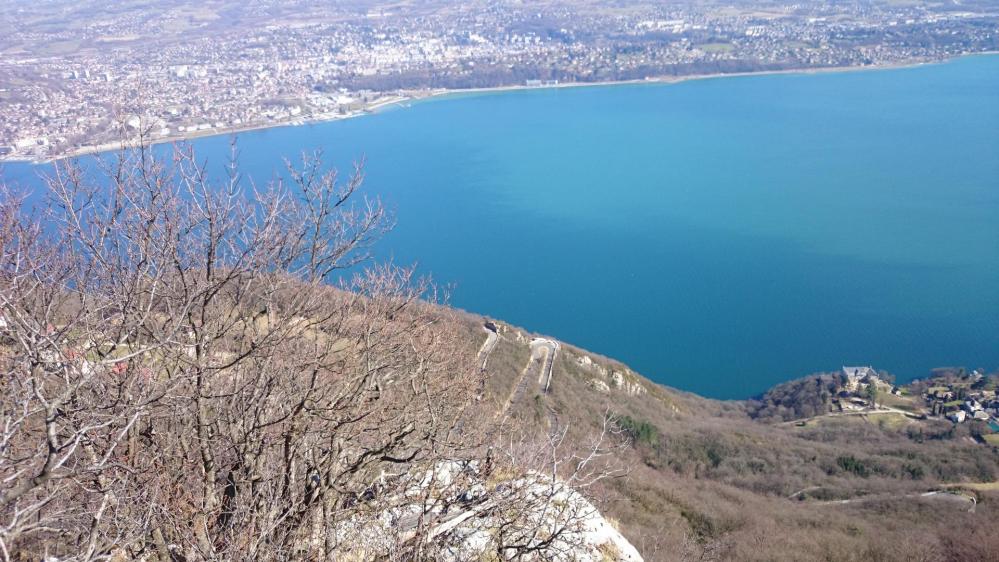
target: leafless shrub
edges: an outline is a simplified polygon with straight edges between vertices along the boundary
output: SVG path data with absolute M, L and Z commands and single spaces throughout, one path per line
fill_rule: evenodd
M 25 217 L 16 198 L 5 192 L 0 212 L 0 301 L 4 338 L 0 387 L 0 559 L 9 560 L 45 553 L 64 559 L 91 560 L 145 555 L 165 559 L 278 559 L 329 554 L 336 546 L 327 530 L 356 515 L 393 467 L 453 457 L 476 446 L 467 408 L 481 385 L 473 357 L 446 311 L 420 300 L 435 298 L 431 285 L 408 270 L 385 266 L 349 273 L 391 222 L 378 201 L 358 201 L 361 169 L 343 182 L 311 156 L 285 181 L 258 187 L 240 178 L 234 165 L 216 182 L 190 150 L 177 150 L 168 161 L 141 147 L 123 152 L 94 172 L 74 162 L 58 163 L 49 179 L 50 204 L 41 216 Z
M 586 523 L 597 513 L 594 505 L 577 499 L 576 492 L 592 490 L 605 479 L 626 476 L 628 467 L 620 462 L 618 455 L 629 443 L 609 413 L 605 413 L 598 432 L 583 440 L 569 439 L 570 427 L 557 425 L 549 432 L 540 431 L 537 427 L 516 427 L 500 433 L 501 437 L 490 451 L 488 474 L 501 484 L 497 502 L 490 510 L 492 530 L 491 547 L 501 559 L 516 559 L 544 552 L 544 559 L 571 560 L 587 539 L 584 530 Z M 527 475 L 510 479 L 509 475 Z

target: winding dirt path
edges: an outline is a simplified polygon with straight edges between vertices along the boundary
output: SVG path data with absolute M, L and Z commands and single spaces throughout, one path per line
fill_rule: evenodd
M 967 512 L 975 512 L 977 501 L 975 497 L 951 491 L 941 490 L 934 490 L 929 492 L 908 494 L 879 494 L 843 500 L 813 502 L 814 505 L 829 506 L 856 504 L 881 500 L 912 499 L 944 501 L 959 504 L 959 507 L 967 507 Z M 790 500 L 802 493 L 818 488 L 813 486 L 789 496 Z

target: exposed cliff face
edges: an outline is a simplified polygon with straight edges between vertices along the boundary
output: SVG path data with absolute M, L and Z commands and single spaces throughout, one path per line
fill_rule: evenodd
M 374 508 L 371 519 L 355 519 L 341 526 L 338 533 L 358 560 L 390 558 L 399 540 L 423 530 L 434 545 L 439 560 L 454 562 L 507 559 L 515 554 L 522 560 L 541 560 L 557 562 L 639 562 L 643 560 L 638 551 L 590 501 L 561 481 L 538 473 L 530 473 L 522 477 L 504 480 L 486 479 L 477 462 L 452 462 L 439 464 L 432 469 L 407 475 L 407 495 L 412 502 L 380 511 Z
M 629 369 L 625 368 L 621 370 L 606 367 L 599 362 L 595 362 L 590 356 L 586 354 L 575 357 L 575 364 L 595 376 L 588 383 L 591 388 L 600 392 L 610 392 L 614 390 L 635 396 L 645 394 L 647 390 L 641 379 Z

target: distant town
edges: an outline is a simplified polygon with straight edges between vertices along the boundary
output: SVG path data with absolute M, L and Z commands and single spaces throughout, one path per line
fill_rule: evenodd
M 43 9 L 31 1 L 9 0 L 0 27 L 0 160 L 43 160 L 107 148 L 124 136 L 142 134 L 151 142 L 269 126 L 345 118 L 407 99 L 472 88 L 529 87 L 624 81 L 669 80 L 692 76 L 753 72 L 887 66 L 937 61 L 961 55 L 999 50 L 999 2 L 783 2 L 662 4 L 651 2 L 423 2 L 348 2 L 320 7 L 308 2 L 173 2 L 158 10 L 145 3 L 53 2 L 62 6 L 62 18 L 42 17 Z

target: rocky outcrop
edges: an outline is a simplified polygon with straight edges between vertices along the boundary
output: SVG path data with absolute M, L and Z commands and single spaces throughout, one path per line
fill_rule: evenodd
M 611 375 L 611 386 L 624 392 L 631 395 L 641 395 L 647 392 L 646 388 L 641 384 L 636 376 L 630 372 L 624 373 L 614 370 Z
M 520 560 L 542 560 L 560 562 L 639 562 L 643 559 L 636 549 L 590 501 L 562 482 L 538 473 L 530 473 L 504 480 L 482 477 L 477 463 L 446 462 L 438 464 L 435 470 L 408 476 L 411 481 L 405 497 L 410 499 L 376 513 L 371 520 L 345 522 L 337 532 L 337 542 L 354 545 L 353 556 L 360 560 L 389 557 L 400 542 L 416 539 L 418 529 L 422 529 L 428 542 L 433 544 L 434 559 L 450 562 L 462 562 L 468 560 L 503 560 L 514 557 Z M 358 544 L 364 544 L 364 553 L 356 550 Z
M 576 359 L 577 364 L 582 367 L 589 370 L 593 370 L 603 377 L 606 377 L 608 372 L 607 368 L 595 362 L 588 356 L 582 355 Z
M 599 392 L 606 393 L 610 393 L 610 388 L 607 383 L 599 379 L 592 379 L 587 383 L 590 388 Z
M 576 358 L 576 363 L 582 368 L 596 373 L 598 377 L 587 382 L 589 387 L 600 392 L 620 391 L 634 396 L 645 394 L 647 390 L 636 375 L 629 370 L 622 371 L 610 370 L 596 362 L 586 355 L 581 355 Z

